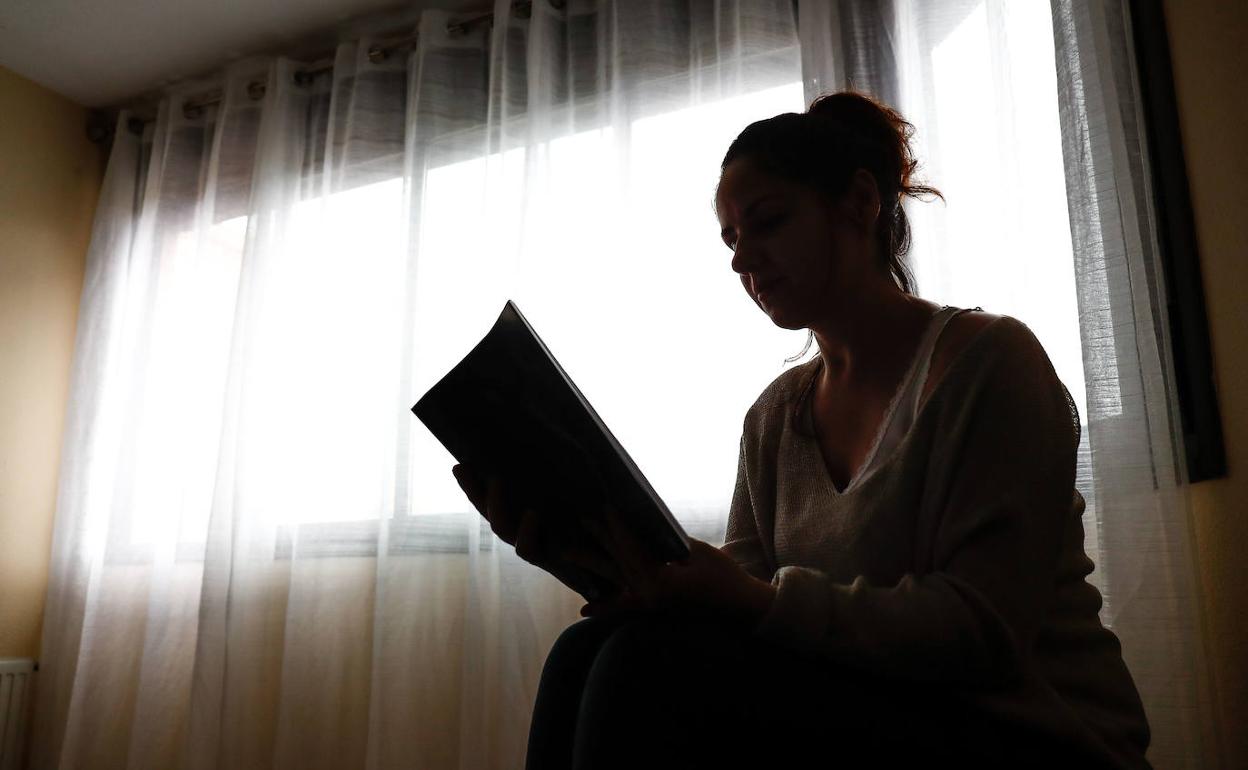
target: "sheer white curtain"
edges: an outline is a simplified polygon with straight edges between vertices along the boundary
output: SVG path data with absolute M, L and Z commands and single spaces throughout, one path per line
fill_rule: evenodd
M 693 535 L 720 539 L 733 482 L 741 414 L 800 341 L 759 322 L 729 267 L 710 204 L 723 150 L 746 122 L 803 106 L 796 34 L 788 1 L 568 3 L 561 10 L 542 0 L 525 16 L 498 2 L 493 23 L 454 33 L 444 11 L 420 16 L 416 49 L 373 62 L 368 38 L 340 45 L 329 73 L 308 77 L 304 61 L 243 61 L 215 78 L 173 88 L 141 139 L 119 126 L 89 257 L 55 537 L 34 758 L 38 767 L 344 767 L 513 768 L 522 764 L 536 686 L 545 654 L 562 629 L 579 618 L 580 598 L 496 540 L 449 474 L 453 460 L 407 410 L 486 331 L 508 297 L 517 302 Z M 216 87 L 220 103 L 186 113 L 188 99 Z
M 1162 282 L 1141 99 L 1131 42 L 1129 2 L 1086 3 L 1053 0 L 1063 147 L 1085 357 L 1092 437 L 1088 475 L 1097 481 L 1104 616 L 1122 638 L 1125 657 L 1134 670 L 1154 728 L 1154 761 L 1168 767 L 1216 766 L 1221 758 L 1202 628 L 1202 612 L 1187 499 L 1182 490 L 1186 474 L 1168 331 L 1166 288 Z
M 35 767 L 519 767 L 541 664 L 558 632 L 578 618 L 579 597 L 514 554 L 470 508 L 449 473 L 453 460 L 407 410 L 488 329 L 507 298 L 514 298 L 692 536 L 722 543 L 743 412 L 805 338 L 773 327 L 740 289 L 711 208 L 719 161 L 729 142 L 749 121 L 802 108 L 815 93 L 853 83 L 896 103 L 916 124 L 926 175 L 950 200 L 913 208 L 920 293 L 939 301 L 1016 315 L 1037 331 L 1088 420 L 1090 445 L 1080 479 L 1094 512 L 1108 619 L 1122 635 L 1162 746 L 1190 736 L 1194 669 L 1156 665 L 1156 649 L 1191 651 L 1192 636 L 1167 630 L 1170 647 L 1152 647 L 1137 609 L 1155 602 L 1139 569 L 1142 544 L 1119 537 L 1146 497 L 1148 522 L 1180 521 L 1174 496 L 1127 484 L 1139 461 L 1107 438 L 1153 420 L 1152 443 L 1168 439 L 1164 399 L 1114 421 L 1105 381 L 1164 383 L 1159 341 L 1126 339 L 1120 315 L 1089 325 L 1089 307 L 1107 303 L 1118 273 L 1099 266 L 1078 234 L 1088 213 L 1067 201 L 1069 93 L 1059 114 L 1050 10 L 1046 2 L 812 3 L 783 0 L 572 0 L 557 8 L 542 0 L 524 14 L 498 1 L 493 25 L 453 31 L 448 12 L 421 13 L 415 49 L 377 58 L 367 37 L 339 46 L 331 70 L 309 76 L 307 63 L 285 59 L 241 61 L 215 78 L 173 87 L 140 137 L 119 122 L 88 261 L 61 478 L 36 725 Z M 1137 297 L 1130 323 L 1143 336 L 1151 304 Z M 1134 358 L 1099 355 L 1104 339 L 1120 339 Z M 1165 541 L 1173 574 L 1189 566 L 1174 539 Z M 189 100 L 217 87 L 220 103 L 187 110 Z

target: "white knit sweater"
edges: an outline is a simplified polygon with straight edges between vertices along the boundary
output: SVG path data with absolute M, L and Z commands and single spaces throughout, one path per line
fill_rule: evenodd
M 1084 579 L 1094 568 L 1083 549 L 1083 499 L 1074 488 L 1079 415 L 1038 340 L 1024 323 L 1005 315 L 984 327 L 950 364 L 900 443 L 864 478 L 838 494 L 826 471 L 807 408 L 796 408 L 818 360 L 785 371 L 768 386 L 745 415 L 737 480 L 723 549 L 752 574 L 777 586 L 776 600 L 755 631 L 760 636 L 864 671 L 970 689 L 975 706 L 1059 743 L 1075 745 L 1106 758 L 1108 766 L 1143 767 L 1149 733 L 1139 696 L 1121 656 L 1118 639 L 1099 622 L 1100 593 Z

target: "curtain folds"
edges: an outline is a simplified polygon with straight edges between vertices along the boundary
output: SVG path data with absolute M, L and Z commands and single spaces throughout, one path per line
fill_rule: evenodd
M 1118 634 L 1155 728 L 1151 757 L 1160 767 L 1216 766 L 1218 747 L 1210 675 L 1204 655 L 1200 600 L 1186 495 L 1182 491 L 1186 473 L 1170 349 L 1166 292 L 1162 281 L 1141 100 L 1130 31 L 1128 2 L 1081 3 L 1052 0 L 1062 134 L 1089 403 L 1091 450 L 1087 475 L 1095 479 L 1103 618 Z
M 522 763 L 540 667 L 558 632 L 578 618 L 579 597 L 515 555 L 468 505 L 449 472 L 453 461 L 407 410 L 488 328 L 506 299 L 514 297 L 694 536 L 721 539 L 733 480 L 740 415 L 774 373 L 742 361 L 713 371 L 735 382 L 693 408 L 696 383 L 672 387 L 660 368 L 709 366 L 730 343 L 705 340 L 682 293 L 700 284 L 718 295 L 696 311 L 703 324 L 731 331 L 778 364 L 793 338 L 757 327 L 717 245 L 710 202 L 721 153 L 748 121 L 803 106 L 792 8 L 785 2 L 572 2 L 560 9 L 539 1 L 523 19 L 506 1 L 495 4 L 495 23 L 452 34 L 448 11 L 423 12 L 415 50 L 370 60 L 368 36 L 338 46 L 331 72 L 308 78 L 301 61 L 253 59 L 233 64 L 218 77 L 173 87 L 141 138 L 120 118 L 89 255 L 60 488 L 34 747 L 37 767 L 413 767 L 512 768 Z M 221 89 L 221 102 L 196 111 L 183 106 L 207 88 Z M 702 146 L 689 152 L 690 129 L 701 132 Z
M 1119 635 L 1153 723 L 1157 766 L 1199 766 L 1213 739 L 1198 728 L 1207 699 L 1188 547 L 1160 283 L 1122 6 L 1061 2 L 799 0 L 570 0 L 519 11 L 499 0 L 493 23 L 454 33 L 450 11 L 420 12 L 414 49 L 374 57 L 369 35 L 338 45 L 331 70 L 309 77 L 306 62 L 283 58 L 238 61 L 215 77 L 171 87 L 141 137 L 120 117 L 88 255 L 60 480 L 33 747 L 35 767 L 219 768 L 512 768 L 522 764 L 540 668 L 555 637 L 578 617 L 579 597 L 514 554 L 470 507 L 449 473 L 453 460 L 407 409 L 487 331 L 507 298 L 515 301 L 692 536 L 722 544 L 744 412 L 805 336 L 772 327 L 741 291 L 711 209 L 719 162 L 730 141 L 748 122 L 804 107 L 816 94 L 854 85 L 894 103 L 917 127 L 916 152 L 947 203 L 907 205 L 915 228 L 914 268 L 924 297 L 1022 318 L 1044 343 L 1086 418 L 1079 479 L 1106 620 Z M 221 89 L 218 104 L 184 110 L 204 89 Z

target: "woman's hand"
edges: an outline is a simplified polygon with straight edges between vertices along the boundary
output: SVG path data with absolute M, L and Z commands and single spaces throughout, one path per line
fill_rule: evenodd
M 622 595 L 611 601 L 587 603 L 581 610 L 582 616 L 603 615 L 626 610 L 655 610 L 708 615 L 755 626 L 770 606 L 776 589 L 770 583 L 757 579 L 719 549 L 703 541 L 690 538 L 691 554 L 684 560 L 661 564 L 648 557 L 628 529 L 622 526 L 614 507 L 604 507 L 605 528 L 589 523 L 590 534 L 596 537 L 600 550 L 552 543 L 553 536 L 542 527 L 540 517 L 530 510 L 519 510 L 507 504 L 502 481 L 497 475 L 481 480 L 461 464 L 451 469 L 460 486 L 500 539 L 514 546 L 519 557 L 550 572 L 555 566 L 555 554 L 624 588 Z
M 625 610 L 655 610 L 713 616 L 755 627 L 770 607 L 775 595 L 775 586 L 751 575 L 727 554 L 706 542 L 690 538 L 690 553 L 686 559 L 660 564 L 646 556 L 628 529 L 621 524 L 618 513 L 609 505 L 604 511 L 608 529 L 597 533 L 624 571 L 626 591 L 616 600 L 586 604 L 581 611 L 582 616 L 603 615 Z
M 452 467 L 453 474 L 468 498 L 481 515 L 486 518 L 496 536 L 515 547 L 516 554 L 522 559 L 558 577 L 561 573 L 559 558 L 621 586 L 625 583 L 622 573 L 607 551 L 600 548 L 596 550 L 578 544 L 557 542 L 557 537 L 542 526 L 540 517 L 532 510 L 516 508 L 509 505 L 502 478 L 492 475 L 483 479 L 461 463 Z

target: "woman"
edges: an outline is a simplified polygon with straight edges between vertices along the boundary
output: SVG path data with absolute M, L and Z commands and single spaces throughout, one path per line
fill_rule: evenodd
M 566 629 L 547 658 L 534 710 L 527 767 L 749 767 L 901 765 L 950 761 L 975 766 L 1143 767 L 1149 734 L 1139 697 L 1121 657 L 1117 638 L 1099 622 L 1100 595 L 1085 579 L 1094 567 L 1083 551 L 1082 499 L 1074 488 L 1079 416 L 1040 344 L 1026 326 L 1011 317 L 936 305 L 913 295 L 904 262 L 910 234 L 901 200 L 937 191 L 912 182 L 911 127 L 896 112 L 860 94 L 821 96 L 804 114 L 783 114 L 748 126 L 727 150 L 715 199 L 721 233 L 746 292 L 775 325 L 809 329 L 820 356 L 781 374 L 760 395 L 744 419 L 738 475 L 723 548 L 695 540 L 687 561 L 651 565 L 617 525 L 604 538 L 628 588 L 618 601 L 581 610 L 590 617 Z M 506 509 L 498 480 L 475 481 L 457 465 L 456 476 L 497 533 L 529 561 L 544 562 L 537 516 Z

